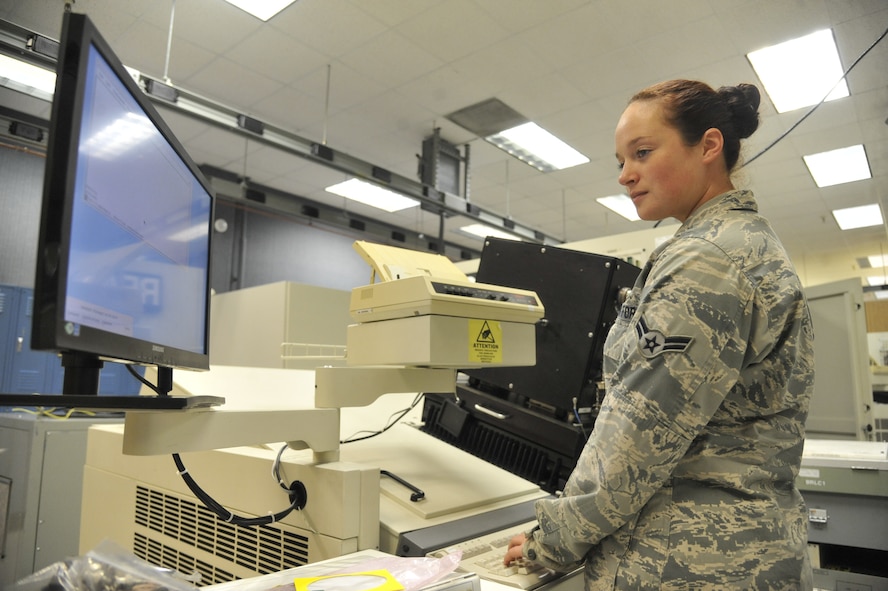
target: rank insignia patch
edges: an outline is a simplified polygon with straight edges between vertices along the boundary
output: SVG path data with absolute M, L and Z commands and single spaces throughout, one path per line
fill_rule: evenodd
M 647 358 L 652 358 L 666 351 L 673 351 L 682 352 L 686 350 L 692 341 L 692 337 L 678 336 L 665 336 L 662 332 L 650 329 L 646 324 L 644 318 L 641 318 L 636 325 L 636 332 L 638 336 L 638 346 L 642 355 Z

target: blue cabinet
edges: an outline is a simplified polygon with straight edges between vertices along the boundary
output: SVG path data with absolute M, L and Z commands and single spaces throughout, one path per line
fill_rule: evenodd
M 34 393 L 47 393 L 52 384 L 53 363 L 58 364 L 58 358 L 53 355 L 42 352 L 35 352 L 30 349 L 31 327 L 31 316 L 33 308 L 33 296 L 31 290 L 25 288 L 10 286 L 0 286 L 0 364 L 0 392 L 25 394 Z
M 59 357 L 53 353 L 30 350 L 31 320 L 33 312 L 33 290 L 18 286 L 0 285 L 0 392 L 12 394 L 61 394 L 64 372 Z M 122 364 L 106 362 L 100 374 L 99 395 L 137 395 L 141 385 Z M 138 368 L 141 374 L 144 368 Z

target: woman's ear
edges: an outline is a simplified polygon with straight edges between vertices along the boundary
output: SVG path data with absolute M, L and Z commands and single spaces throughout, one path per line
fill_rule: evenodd
M 700 145 L 702 146 L 703 152 L 703 162 L 710 163 L 722 156 L 724 144 L 724 139 L 720 130 L 716 128 L 710 128 L 704 132 Z

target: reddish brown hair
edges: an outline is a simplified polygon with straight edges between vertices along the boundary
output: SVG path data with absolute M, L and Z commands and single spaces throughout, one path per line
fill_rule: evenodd
M 672 80 L 653 85 L 635 94 L 629 101 L 657 100 L 663 102 L 667 122 L 678 130 L 687 145 L 696 145 L 708 129 L 717 128 L 725 139 L 723 151 L 728 172 L 732 171 L 738 162 L 740 150 L 740 140 L 748 137 L 754 133 L 759 124 L 758 108 L 761 100 L 758 88 L 750 84 L 741 84 L 737 86 L 722 87 L 717 90 L 702 82 L 687 80 Z

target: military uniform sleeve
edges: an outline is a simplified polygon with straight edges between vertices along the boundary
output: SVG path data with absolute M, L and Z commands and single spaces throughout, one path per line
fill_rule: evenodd
M 590 438 L 560 498 L 539 501 L 536 506 L 539 527 L 523 547 L 526 557 L 555 569 L 580 562 L 595 544 L 636 518 L 651 496 L 667 481 L 697 435 L 705 427 L 736 381 L 745 354 L 754 297 L 754 287 L 727 255 L 709 241 L 693 239 L 674 242 L 647 265 L 642 274 L 642 284 L 633 289 L 632 313 L 621 319 L 622 337 L 608 339 L 605 364 L 606 396 Z

